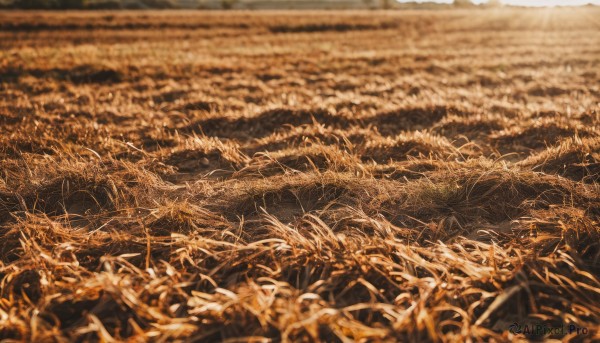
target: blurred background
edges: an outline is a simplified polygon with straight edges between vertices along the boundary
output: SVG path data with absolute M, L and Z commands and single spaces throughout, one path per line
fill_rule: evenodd
M 592 6 L 600 4 L 599 0 L 472 0 L 440 0 L 436 1 L 386 0 L 0 0 L 0 8 L 11 9 L 125 9 L 247 9 L 443 9 L 459 7 L 473 7 L 486 8 L 504 6 L 580 6 L 585 5 Z

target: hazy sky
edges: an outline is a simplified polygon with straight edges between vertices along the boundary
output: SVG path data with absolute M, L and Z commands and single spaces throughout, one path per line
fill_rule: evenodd
M 575 6 L 578 5 L 584 5 L 590 3 L 600 5 L 600 0 L 502 0 L 503 3 L 513 5 L 536 6 L 553 6 L 562 5 L 560 6 L 571 5 Z M 400 2 L 409 2 L 413 1 L 420 2 L 424 2 L 431 1 L 429 2 L 447 3 L 451 3 L 454 1 L 452 0 L 400 0 Z M 486 0 L 474 0 L 473 3 L 481 3 L 486 2 Z

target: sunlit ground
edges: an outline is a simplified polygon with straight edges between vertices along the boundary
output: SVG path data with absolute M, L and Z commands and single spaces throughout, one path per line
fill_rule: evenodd
M 600 69 L 600 7 L 581 8 L 347 11 L 0 11 L 0 341 L 10 342 L 221 342 L 461 342 L 555 341 L 600 342 Z
M 502 0 L 501 2 L 506 5 L 527 6 L 545 7 L 546 6 L 580 6 L 590 4 L 600 5 L 600 0 Z M 427 2 L 450 3 L 454 0 L 415 0 L 401 0 L 398 2 Z M 473 2 L 477 4 L 485 3 L 489 0 L 474 0 Z
M 578 0 L 503 0 L 502 2 L 506 4 L 524 6 L 579 6 L 591 3 L 600 4 L 600 1 Z

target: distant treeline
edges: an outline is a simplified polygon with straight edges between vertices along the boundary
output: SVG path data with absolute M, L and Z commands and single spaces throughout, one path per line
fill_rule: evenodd
M 249 1 L 228 0 L 197 1 L 197 7 L 192 5 L 196 3 L 192 0 L 86 0 L 0 0 L 0 8 L 27 9 L 53 9 L 57 10 L 68 9 L 142 9 L 146 8 L 151 9 L 186 8 L 211 8 L 216 9 L 247 8 Z M 454 7 L 476 7 L 470 0 L 455 0 L 452 5 L 435 3 L 409 3 L 399 4 L 391 0 L 381 0 L 377 3 L 372 0 L 362 0 L 362 2 L 380 5 L 370 8 L 431 8 Z M 500 0 L 489 0 L 484 6 L 476 6 L 478 7 L 493 7 L 502 5 Z M 295 1 L 289 1 L 292 9 Z M 340 5 L 343 1 L 331 2 Z M 324 0 L 323 5 L 328 3 Z M 210 6 L 206 5 L 210 2 Z
M 133 9 L 154 8 L 159 9 L 178 8 L 179 6 L 175 3 L 169 0 L 142 0 L 132 1 L 110 0 L 25 0 L 14 0 L 2 3 L 2 1 L 0 0 L 0 7 L 18 9 L 52 9 L 56 10 L 75 9 Z

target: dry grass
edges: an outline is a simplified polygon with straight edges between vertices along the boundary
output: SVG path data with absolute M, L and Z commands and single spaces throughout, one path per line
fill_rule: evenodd
M 600 341 L 600 133 L 599 10 L 585 9 L 410 12 L 324 12 L 220 13 L 144 12 L 0 13 L 0 339 L 18 341 L 282 341 L 412 341 L 504 341 L 552 338 L 576 341 Z M 508 328 L 512 323 L 586 327 L 588 334 L 514 335 Z

